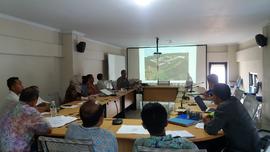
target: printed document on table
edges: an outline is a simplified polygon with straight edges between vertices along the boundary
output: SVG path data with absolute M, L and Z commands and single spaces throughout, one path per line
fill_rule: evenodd
M 170 135 L 168 134 L 172 135 L 172 137 L 180 136 L 181 137 L 186 138 L 190 138 L 195 136 L 189 132 L 185 130 L 171 131 L 167 130 L 169 131 L 166 131 L 166 135 Z
M 117 134 L 149 134 L 147 130 L 142 127 L 144 126 L 138 125 L 123 125 L 118 129 Z
M 75 117 L 70 116 L 66 116 L 60 115 L 62 116 L 51 117 L 47 117 L 45 118 L 49 124 L 50 124 L 52 128 L 55 128 L 63 126 L 66 124 L 74 121 L 78 119 Z

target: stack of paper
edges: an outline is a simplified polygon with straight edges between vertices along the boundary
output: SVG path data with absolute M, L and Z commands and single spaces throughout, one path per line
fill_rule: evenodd
M 62 116 L 51 117 L 47 117 L 45 118 L 49 124 L 50 124 L 52 128 L 55 128 L 63 126 L 66 124 L 76 120 L 78 119 L 76 117 L 66 116 L 60 115 Z
M 117 132 L 117 134 L 149 134 L 147 130 L 142 127 L 144 126 L 138 125 L 122 125 Z
M 138 125 L 122 125 L 117 132 L 117 134 L 149 134 L 147 130 L 142 127 L 144 126 Z M 173 136 L 173 137 L 180 136 L 178 137 L 183 137 L 187 138 L 194 137 L 194 135 L 185 130 L 169 131 L 170 130 L 166 131 L 166 135 L 170 135 L 169 134 Z

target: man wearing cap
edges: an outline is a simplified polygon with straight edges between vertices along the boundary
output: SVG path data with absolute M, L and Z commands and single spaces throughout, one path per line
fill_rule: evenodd
M 259 137 L 255 126 L 250 116 L 245 108 L 238 99 L 232 96 L 231 95 L 230 89 L 228 85 L 219 83 L 214 86 L 212 90 L 213 95 L 212 98 L 214 102 L 217 106 L 217 108 L 214 114 L 213 119 L 207 116 L 203 116 L 203 120 L 205 124 L 204 129 L 208 134 L 213 135 L 217 134 L 221 129 L 224 131 L 225 137 L 227 141 L 226 146 L 223 152 L 260 152 L 258 143 L 259 141 Z

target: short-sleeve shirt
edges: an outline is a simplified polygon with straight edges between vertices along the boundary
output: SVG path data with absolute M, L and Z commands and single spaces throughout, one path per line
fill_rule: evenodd
M 148 138 L 144 138 L 136 139 L 135 144 L 134 142 L 133 152 L 138 152 L 137 146 L 142 146 L 154 148 L 163 148 L 180 149 L 198 149 L 196 145 L 193 143 L 189 141 L 184 138 L 178 137 L 175 138 L 170 135 L 165 135 L 167 136 L 152 136 Z
M 45 134 L 49 132 L 50 127 L 48 123 L 47 123 L 36 109 L 22 102 L 18 102 L 15 107 L 11 110 L 1 119 L 0 136 L 0 151 L 26 151 L 26 152 L 31 150 L 31 146 L 34 134 L 35 135 Z
M 114 135 L 108 131 L 107 131 L 104 129 L 97 127 L 89 127 L 91 128 L 84 127 L 81 125 L 74 123 L 73 123 L 69 125 L 68 128 L 65 138 L 70 139 L 85 140 L 89 140 L 93 141 L 94 149 L 94 151 L 99 152 L 118 152 L 118 146 L 117 141 Z

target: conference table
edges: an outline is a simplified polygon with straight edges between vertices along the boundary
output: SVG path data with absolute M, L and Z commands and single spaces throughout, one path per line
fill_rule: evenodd
M 176 98 L 177 92 L 178 94 L 178 89 L 179 87 L 175 85 L 150 85 L 148 86 L 144 86 L 143 89 L 143 101 L 174 101 Z
M 119 152 L 128 152 L 132 151 L 133 144 L 136 138 L 150 137 L 148 136 L 150 135 L 142 134 L 118 134 L 117 132 L 121 125 L 116 125 L 112 125 L 112 120 L 115 118 L 104 118 L 104 121 L 101 127 L 113 133 L 116 137 L 118 142 L 118 146 Z M 216 139 L 223 136 L 223 132 L 220 132 L 216 135 L 210 135 L 206 133 L 203 129 L 198 128 L 194 125 L 187 127 L 172 124 L 168 124 L 166 128 L 166 130 L 174 131 L 179 130 L 184 130 L 194 135 L 194 137 L 187 139 L 189 140 L 196 143 L 196 142 L 200 142 L 212 140 Z M 80 105 L 82 104 L 82 101 L 75 101 L 71 103 L 68 104 L 79 105 L 75 108 L 73 108 L 61 109 L 58 114 L 60 115 L 73 116 L 79 118 L 79 113 L 78 115 Z M 67 125 L 57 128 L 53 128 L 51 133 L 47 136 L 59 137 L 63 138 L 64 137 L 67 130 L 68 124 Z M 190 110 L 195 111 L 200 111 L 198 107 L 194 102 L 194 101 L 189 100 L 191 101 L 183 101 L 182 107 L 188 107 Z M 140 119 L 123 119 L 123 123 L 122 125 L 141 125 L 141 122 L 142 123 Z M 174 108 L 170 115 L 170 117 L 174 117 L 178 114 L 176 112 L 179 108 L 181 102 L 179 101 L 182 99 L 176 98 Z M 112 102 L 109 97 L 105 98 L 101 98 L 97 97 L 97 101 L 101 103 L 102 104 L 107 104 L 107 102 Z M 83 123 L 79 119 L 75 121 L 80 124 Z M 116 100 L 114 96 L 110 98 Z M 105 99 L 102 102 L 101 99 Z

